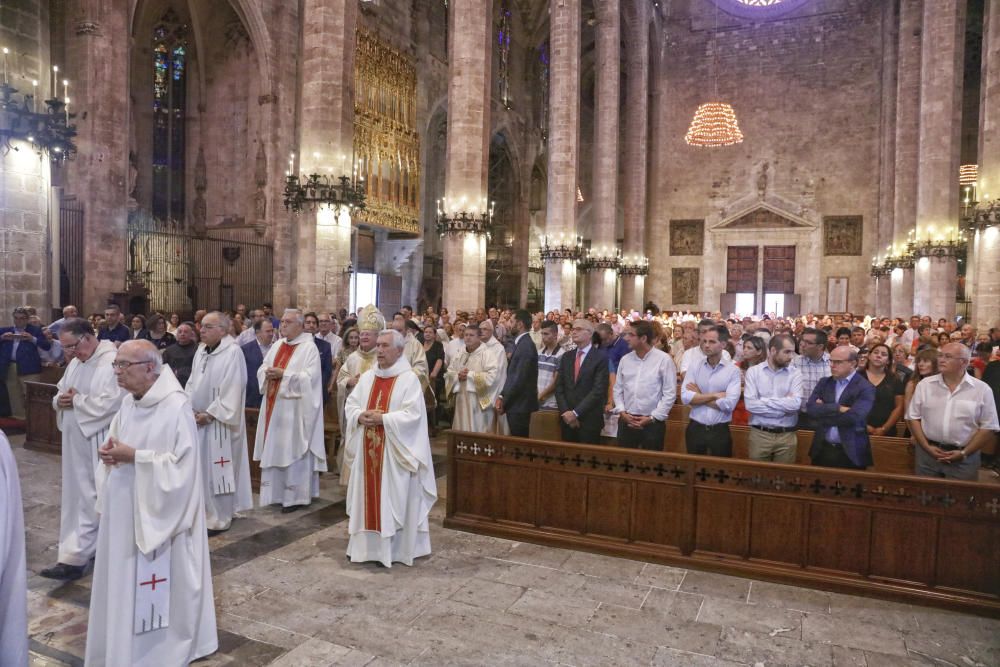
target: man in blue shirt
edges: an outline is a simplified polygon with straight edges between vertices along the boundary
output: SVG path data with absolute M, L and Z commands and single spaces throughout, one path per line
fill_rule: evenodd
M 110 304 L 105 309 L 105 326 L 98 331 L 98 340 L 109 340 L 113 342 L 117 345 L 131 340 L 132 336 L 128 327 L 122 323 L 122 314 L 119 306 L 115 304 Z
M 703 328 L 700 339 L 700 347 L 705 359 L 691 365 L 683 380 L 684 386 L 681 393 L 682 402 L 692 407 L 685 435 L 686 450 L 690 454 L 732 457 L 732 442 L 729 428 L 733 411 L 740 397 L 741 386 L 739 369 L 730 361 L 725 360 L 722 354 L 730 336 L 727 328 L 721 324 Z

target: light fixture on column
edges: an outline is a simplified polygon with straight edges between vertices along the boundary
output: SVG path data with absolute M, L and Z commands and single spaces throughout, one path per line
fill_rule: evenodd
M 602 246 L 597 248 L 591 247 L 585 251 L 581 260 L 579 268 L 583 271 L 617 270 L 621 262 L 621 255 L 620 251 L 617 247 L 613 248 Z
M 916 259 L 927 257 L 942 259 L 951 257 L 964 258 L 967 253 L 967 240 L 963 231 L 956 227 L 952 227 L 946 230 L 937 231 L 933 225 L 926 229 L 926 235 L 922 238 L 911 230 L 911 237 L 907 243 L 907 254 Z
M 352 157 L 352 175 L 332 176 L 333 168 L 328 166 L 330 174 L 326 175 L 315 173 L 301 176 L 294 174 L 295 152 L 289 158 L 285 184 L 283 201 L 285 209 L 297 213 L 306 210 L 328 209 L 334 212 L 336 219 L 340 218 L 345 210 L 350 214 L 364 211 L 366 195 L 363 177 Z M 341 159 L 342 166 L 346 172 L 346 154 Z M 320 159 L 320 153 L 314 153 L 314 159 Z
M 577 262 L 583 258 L 582 237 L 560 233 L 555 235 L 542 235 L 541 246 L 539 250 L 539 257 L 544 262 L 553 262 L 568 261 Z
M 11 83 L 7 65 L 9 50 L 6 46 L 3 50 L 4 64 L 3 79 L 0 85 L 0 154 L 6 155 L 12 150 L 18 151 L 17 141 L 30 144 L 33 150 L 50 158 L 53 162 L 60 163 L 75 156 L 77 149 L 72 139 L 76 136 L 76 126 L 69 123 L 77 115 L 69 112 L 68 80 L 61 80 L 63 96 L 57 98 L 58 80 L 58 66 L 53 67 L 51 97 L 40 104 L 38 100 L 38 80 L 32 80 L 32 93 L 21 93 Z
M 975 202 L 973 205 L 967 220 L 967 229 L 981 231 L 989 227 L 1000 226 L 1000 199 L 995 199 L 991 201 Z
M 484 197 L 478 205 L 474 203 L 470 205 L 467 198 L 462 198 L 457 202 L 449 202 L 446 197 L 437 201 L 437 229 L 439 236 L 469 234 L 483 235 L 489 238 L 492 230 L 492 220 L 495 209 L 495 201 L 487 205 L 487 201 Z
M 636 256 L 625 256 L 621 258 L 618 269 L 618 273 L 623 276 L 644 276 L 648 275 L 649 267 L 648 257 L 635 255 Z
M 712 39 L 712 74 L 714 85 L 713 101 L 699 105 L 684 140 L 687 144 L 698 147 L 723 147 L 741 143 L 745 137 L 739 127 L 735 111 L 729 103 L 719 101 L 717 56 L 718 6 L 716 6 L 715 26 Z

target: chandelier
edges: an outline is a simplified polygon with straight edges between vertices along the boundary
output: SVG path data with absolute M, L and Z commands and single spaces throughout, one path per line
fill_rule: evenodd
M 738 123 L 735 111 L 729 103 L 714 101 L 699 105 L 684 140 L 687 144 L 699 147 L 723 147 L 741 143 L 744 137 Z M 715 24 L 712 39 L 712 74 L 714 82 L 714 99 L 719 101 L 718 86 L 718 67 L 717 63 L 718 53 L 717 37 L 718 27 L 718 5 L 716 5 Z
M 365 193 L 363 180 L 344 175 L 337 177 L 314 174 L 301 177 L 288 173 L 286 177 L 283 202 L 286 209 L 296 213 L 305 209 L 312 210 L 322 207 L 338 210 L 343 208 L 360 211 L 365 210 Z
M 481 200 L 481 205 L 469 204 L 464 196 L 457 204 L 450 202 L 446 198 L 438 199 L 436 213 L 436 226 L 440 237 L 451 235 L 473 234 L 486 236 L 489 241 L 491 236 L 493 215 L 495 211 L 495 201 L 488 205 L 485 198 Z M 452 210 L 457 208 L 462 210 Z
M 690 145 L 702 147 L 717 147 L 728 146 L 741 143 L 744 137 L 739 127 L 735 111 L 730 104 L 722 102 L 711 102 L 699 105 L 685 138 L 686 142 Z
M 12 150 L 20 150 L 13 142 L 26 142 L 39 154 L 48 155 L 53 162 L 60 163 L 73 157 L 77 150 L 73 140 L 76 135 L 76 126 L 69 123 L 76 115 L 69 112 L 68 81 L 63 79 L 63 99 L 56 96 L 56 81 L 58 66 L 53 67 L 52 97 L 44 101 L 44 106 L 37 101 L 38 80 L 32 80 L 32 93 L 21 93 L 11 84 L 6 65 L 6 56 L 10 50 L 3 48 L 5 61 L 3 82 L 0 86 L 0 154 L 6 155 Z
M 541 239 L 541 246 L 539 250 L 539 258 L 545 263 L 567 261 L 576 262 L 584 258 L 583 239 L 579 236 L 560 233 L 551 235 L 543 235 Z

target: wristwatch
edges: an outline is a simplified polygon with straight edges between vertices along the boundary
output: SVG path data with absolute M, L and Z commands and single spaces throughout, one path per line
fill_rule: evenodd
M 960 450 L 960 451 L 963 460 L 967 459 L 968 455 L 965 449 L 964 448 Z

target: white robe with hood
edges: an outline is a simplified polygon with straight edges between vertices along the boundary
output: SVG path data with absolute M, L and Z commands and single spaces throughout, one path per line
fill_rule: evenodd
M 28 667 L 28 641 L 25 532 L 20 484 L 15 460 L 5 435 L 0 430 L 0 665 L 7 667 Z
M 85 363 L 76 357 L 70 362 L 58 384 L 58 394 L 53 398 L 52 405 L 56 412 L 56 424 L 62 434 L 61 464 L 62 474 L 60 530 L 58 562 L 76 566 L 86 565 L 95 554 L 98 530 L 97 498 L 95 474 L 100 461 L 98 450 L 107 440 L 109 427 L 121 404 L 125 391 L 118 386 L 112 363 L 118 351 L 113 342 L 101 340 L 92 356 Z M 58 407 L 58 395 L 66 393 L 71 389 L 76 389 L 72 408 Z
M 410 566 L 415 558 L 431 554 L 428 517 L 430 510 L 438 497 L 428 434 L 426 413 L 420 381 L 403 356 L 389 369 L 376 367 L 362 375 L 358 384 L 347 399 L 345 407 L 345 460 L 352 467 L 346 502 L 350 538 L 347 553 L 352 562 L 377 561 L 388 567 L 395 561 Z M 359 415 L 366 410 L 376 377 L 397 377 L 389 402 L 389 410 L 382 415 L 385 437 L 383 452 L 380 502 L 381 532 L 365 530 L 365 507 L 364 428 L 358 424 Z
M 303 332 L 293 340 L 281 339 L 272 345 L 257 374 L 262 401 L 256 435 L 253 458 L 261 464 L 260 506 L 281 503 L 284 506 L 306 505 L 319 494 L 319 472 L 326 472 L 327 466 L 323 427 L 322 379 L 319 353 L 311 333 Z M 268 410 L 266 370 L 274 366 L 274 361 L 282 345 L 292 345 L 296 348 L 285 368 L 274 404 L 269 426 L 266 430 Z
M 242 351 L 232 338 L 226 336 L 209 355 L 205 344 L 201 343 L 194 357 L 191 374 L 185 387 L 194 411 L 209 413 L 215 420 L 198 428 L 207 526 L 210 530 L 224 530 L 230 527 L 233 516 L 236 512 L 252 509 L 253 505 L 245 420 L 246 364 Z M 229 493 L 220 493 L 213 485 L 213 466 L 219 466 L 220 449 L 227 449 L 231 449 L 231 461 L 222 465 L 232 465 L 234 487 Z
M 140 400 L 128 394 L 110 428 L 110 436 L 136 449 L 135 462 L 114 467 L 100 465 L 96 475 L 100 524 L 90 607 L 85 660 L 86 666 L 180 667 L 219 648 L 205 519 L 197 432 L 190 401 L 169 367 L 163 366 L 160 376 Z M 169 586 L 169 626 L 139 634 L 134 633 L 138 560 L 161 550 L 167 545 L 170 551 Z

